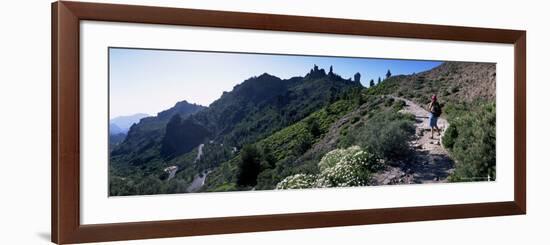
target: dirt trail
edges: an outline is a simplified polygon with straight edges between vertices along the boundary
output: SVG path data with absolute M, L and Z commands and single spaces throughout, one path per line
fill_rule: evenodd
M 413 114 L 416 119 L 415 127 L 416 129 L 415 137 L 410 143 L 414 150 L 414 155 L 409 160 L 394 164 L 390 166 L 384 171 L 375 175 L 373 179 L 373 185 L 402 184 L 423 183 L 446 182 L 449 175 L 454 169 L 454 164 L 453 160 L 449 158 L 448 152 L 442 147 L 441 139 L 449 125 L 446 119 L 439 117 L 437 124 L 441 131 L 441 137 L 435 132 L 432 140 L 429 125 L 429 112 L 417 104 L 409 100 L 403 98 L 391 96 L 393 99 L 405 101 L 406 105 L 400 112 Z

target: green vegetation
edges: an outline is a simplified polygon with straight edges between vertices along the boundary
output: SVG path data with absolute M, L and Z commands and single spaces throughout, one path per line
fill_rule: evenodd
M 301 158 L 304 154 L 309 153 L 313 146 L 326 136 L 331 126 L 348 114 L 349 120 L 339 128 L 340 135 L 331 136 L 340 142 L 335 147 L 339 146 L 344 149 L 362 149 L 381 161 L 369 162 L 368 175 L 382 168 L 382 160 L 389 161 L 400 159 L 406 157 L 410 151 L 408 143 L 414 133 L 414 117 L 397 112 L 405 106 L 402 101 L 391 98 L 385 99 L 379 96 L 365 96 L 364 91 L 351 91 L 340 100 L 312 114 L 300 121 L 273 134 L 255 144 L 257 148 L 269 153 L 270 159 L 269 164 L 261 164 L 261 170 L 257 176 L 255 189 L 273 189 L 284 179 L 299 185 L 308 182 L 311 176 L 325 176 L 324 180 L 329 181 L 324 185 L 329 186 L 328 182 L 335 183 L 332 179 L 336 177 L 334 171 L 322 174 L 324 170 L 332 167 L 324 166 L 330 161 L 328 156 L 340 152 L 335 150 L 330 154 L 326 153 L 331 150 L 318 152 L 319 158 L 313 157 L 305 160 Z M 235 173 L 229 175 L 225 172 L 231 169 L 236 170 L 232 165 L 239 166 L 243 162 L 235 159 L 223 164 L 224 168 L 213 172 L 207 182 L 207 190 L 218 190 L 220 186 L 227 185 L 235 180 Z M 356 171 L 353 173 L 367 173 L 354 168 L 350 165 L 340 165 L 337 169 L 341 170 L 344 168 Z M 258 159 L 265 158 L 265 154 L 259 154 Z M 366 181 L 367 174 L 359 179 Z
M 495 147 L 496 137 L 496 113 L 495 102 L 475 102 L 477 103 L 449 105 L 445 108 L 449 119 L 450 127 L 446 132 L 443 141 L 444 146 L 449 150 L 456 163 L 456 168 L 450 179 L 452 181 L 465 181 L 486 180 L 488 175 L 491 180 L 495 180 L 496 176 L 496 151 Z
M 281 79 L 266 73 L 243 82 L 224 94 L 207 108 L 182 103 L 154 117 L 145 118 L 131 128 L 125 140 L 112 146 L 109 170 L 109 195 L 142 195 L 163 193 L 208 192 L 247 190 L 316 188 L 327 187 L 362 186 L 372 184 L 373 176 L 389 165 L 396 166 L 411 159 L 412 151 L 410 144 L 415 134 L 415 116 L 399 112 L 407 103 L 388 95 L 400 96 L 422 105 L 428 103 L 432 94 L 443 95 L 443 116 L 451 123 L 442 141 L 457 165 L 449 181 L 470 181 L 476 178 L 489 176 L 495 180 L 495 107 L 494 96 L 484 94 L 474 101 L 470 99 L 483 91 L 471 91 L 469 80 L 462 77 L 469 66 L 451 63 L 430 71 L 417 74 L 393 76 L 389 69 L 384 80 L 371 80 L 369 89 L 359 84 L 360 74 L 355 74 L 353 78 L 344 79 L 330 69 L 328 73 L 316 66 L 304 77 Z M 195 180 L 199 180 L 207 174 L 204 186 L 190 185 Z
M 449 121 L 450 125 L 441 141 L 450 154 L 455 163 L 455 170 L 448 180 L 453 181 L 469 181 L 495 179 L 495 166 L 496 162 L 495 139 L 496 133 L 495 129 L 496 119 L 495 107 L 494 64 L 478 63 L 470 64 L 455 62 L 448 62 L 437 68 L 430 71 L 408 76 L 392 76 L 379 85 L 367 91 L 369 95 L 386 94 L 392 94 L 409 99 L 421 105 L 427 104 L 432 94 L 440 95 L 440 102 L 443 108 L 443 116 Z
M 415 130 L 413 125 L 414 121 L 414 116 L 397 112 L 404 106 L 402 101 L 397 101 L 391 98 L 384 101 L 385 107 L 372 108 L 364 125 L 360 125 L 350 128 L 339 144 L 343 147 L 348 147 L 354 145 L 359 145 L 380 157 L 389 160 L 393 160 L 405 158 L 410 154 L 409 142 L 413 137 Z
M 256 178 L 266 179 L 267 171 L 277 168 L 275 162 L 281 160 L 281 155 L 298 156 L 308 150 L 317 138 L 321 137 L 330 123 L 325 121 L 336 119 L 341 108 L 331 108 L 331 104 L 348 96 L 354 91 L 360 91 L 361 86 L 358 80 L 354 81 L 344 79 L 338 75 L 316 67 L 304 77 L 296 77 L 284 80 L 266 73 L 249 79 L 235 86 L 231 92 L 225 93 L 207 108 L 200 107 L 183 102 L 178 103 L 175 107 L 160 113 L 155 117 L 146 118 L 131 128 L 126 139 L 111 150 L 110 163 L 110 195 L 150 194 L 155 192 L 162 193 L 184 192 L 196 176 L 206 171 L 216 170 L 208 175 L 207 181 L 219 179 L 221 183 L 214 186 L 205 186 L 209 190 L 227 190 L 247 188 L 257 184 Z M 270 142 L 259 144 L 262 140 L 272 136 L 277 132 L 301 121 L 307 117 L 311 118 L 281 134 L 294 135 L 290 143 L 280 147 L 274 146 L 286 140 L 285 136 L 274 136 Z M 255 158 L 242 158 L 243 145 L 258 145 L 259 168 Z M 309 116 L 326 107 L 330 107 L 326 113 L 331 119 Z M 164 169 L 173 166 L 179 167 L 172 179 Z M 196 160 L 200 144 L 204 144 L 204 154 Z M 133 187 L 143 185 L 148 188 L 137 189 Z M 221 170 L 228 171 L 220 174 Z M 277 183 L 273 180 L 268 183 Z M 360 97 L 353 100 L 359 101 Z
M 338 119 L 359 106 L 355 97 L 349 96 L 345 96 L 347 99 L 340 100 L 312 114 L 300 121 L 275 133 L 264 139 L 257 142 L 254 148 L 263 150 L 253 150 L 257 157 L 257 161 L 261 161 L 261 168 L 256 180 L 252 180 L 246 183 L 255 183 L 256 189 L 272 189 L 284 178 L 290 175 L 303 172 L 310 173 L 319 173 L 315 161 L 305 162 L 295 162 L 295 160 L 307 151 L 327 132 L 329 127 Z M 242 166 L 243 161 L 234 159 L 222 164 L 223 168 L 218 169 L 211 174 L 211 178 L 207 179 L 207 190 L 218 190 L 219 186 L 223 186 L 235 181 L 239 181 L 238 174 L 241 168 L 229 167 L 232 166 Z M 244 148 L 239 155 L 242 160 Z M 226 174 L 228 170 L 234 172 L 231 174 Z M 246 185 L 239 184 L 241 187 Z
M 237 184 L 241 186 L 255 186 L 257 183 L 257 177 L 260 171 L 261 156 L 258 150 L 255 146 L 251 145 L 246 145 L 242 150 L 240 156 L 240 160 L 238 165 L 237 180 Z
M 331 124 L 339 118 L 353 109 L 356 105 L 349 101 L 345 100 L 341 100 L 331 105 L 312 114 L 303 120 L 299 122 L 281 130 L 261 141 L 257 144 L 272 150 L 273 153 L 276 160 L 281 160 L 291 156 L 297 156 L 303 154 L 322 134 L 326 133 Z
M 235 156 L 231 148 L 214 143 L 205 143 L 202 149 L 203 153 L 200 159 L 197 159 L 198 151 L 198 147 L 187 153 L 171 159 L 167 160 L 157 157 L 153 158 L 146 164 L 122 164 L 120 159 L 114 158 L 117 160 L 111 162 L 109 170 L 110 187 L 109 192 L 111 196 L 140 195 L 144 195 L 162 193 L 182 193 L 187 192 L 187 188 L 197 174 L 218 167 L 220 163 L 224 162 Z M 178 167 L 177 173 L 172 179 L 168 180 L 168 173 L 163 170 L 169 166 L 174 166 Z M 161 154 L 157 148 L 156 154 Z M 138 188 L 135 186 L 143 186 Z M 160 190 L 160 192 L 155 191 Z

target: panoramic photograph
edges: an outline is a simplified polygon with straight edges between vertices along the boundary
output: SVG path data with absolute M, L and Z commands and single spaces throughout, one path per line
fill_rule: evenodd
M 122 48 L 113 48 L 109 49 L 109 196 L 122 196 L 189 193 L 327 188 L 365 188 L 369 186 L 496 181 L 496 63 L 491 63 L 276 54 Z

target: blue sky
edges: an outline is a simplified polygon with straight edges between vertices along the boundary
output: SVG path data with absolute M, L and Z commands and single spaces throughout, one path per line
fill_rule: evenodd
M 345 78 L 353 77 L 356 72 L 361 73 L 361 83 L 367 87 L 370 79 L 384 78 L 386 71 L 390 68 L 392 75 L 407 74 L 428 70 L 440 64 L 438 61 L 426 61 L 383 59 L 329 57 L 317 56 L 277 55 L 210 52 L 178 51 L 138 49 L 109 48 L 110 82 L 110 118 L 138 113 L 145 113 L 152 115 L 171 107 L 177 102 L 182 100 L 207 106 L 222 95 L 223 91 L 231 91 L 234 86 L 249 78 L 266 72 L 272 75 L 285 79 L 297 76 L 305 76 L 315 64 L 326 70 L 332 65 L 334 72 Z

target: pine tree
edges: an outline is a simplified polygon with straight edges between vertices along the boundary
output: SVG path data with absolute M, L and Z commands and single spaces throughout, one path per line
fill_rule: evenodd
M 381 80 L 381 78 L 379 76 L 378 79 L 377 84 L 380 84 Z
M 369 83 L 369 87 L 371 87 L 375 86 L 374 80 L 372 78 Z
M 392 74 L 391 73 L 389 69 L 388 70 L 386 74 L 386 79 L 390 77 L 391 77 Z
M 241 158 L 238 165 L 237 182 L 238 186 L 255 186 L 257 183 L 257 177 L 260 172 L 261 155 L 258 149 L 253 145 L 245 145 L 241 152 Z

